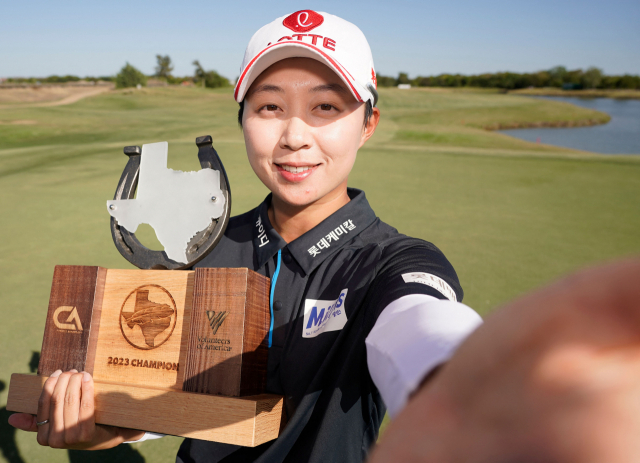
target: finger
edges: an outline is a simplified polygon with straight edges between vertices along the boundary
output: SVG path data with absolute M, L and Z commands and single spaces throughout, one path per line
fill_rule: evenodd
M 79 440 L 82 442 L 90 442 L 93 438 L 95 434 L 95 417 L 94 394 L 94 385 L 93 380 L 90 374 L 84 371 L 80 376 L 82 378 L 81 385 L 81 400 L 78 418 L 79 430 Z
M 70 376 L 66 390 L 63 410 L 64 428 L 64 443 L 67 445 L 72 445 L 78 443 L 79 439 L 79 415 L 81 399 L 81 392 L 82 374 L 76 373 Z
M 56 370 L 45 382 L 38 403 L 38 409 L 36 417 L 36 422 L 41 422 L 50 419 L 50 412 L 51 398 L 59 377 L 62 373 L 61 370 Z M 37 428 L 37 441 L 40 445 L 47 446 L 50 426 L 50 422 L 40 426 Z
M 51 398 L 50 420 L 49 427 L 48 445 L 53 448 L 64 448 L 65 425 L 64 418 L 64 410 L 66 397 L 66 393 L 69 381 L 73 373 L 78 371 L 72 370 L 69 372 L 64 372 L 59 376 L 53 392 Z
M 36 417 L 30 414 L 22 413 L 17 413 L 9 416 L 8 423 L 12 426 L 21 430 L 31 432 L 37 432 L 38 428 L 36 424 Z

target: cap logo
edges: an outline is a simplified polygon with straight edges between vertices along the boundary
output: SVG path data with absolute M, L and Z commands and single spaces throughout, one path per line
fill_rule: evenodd
M 301 10 L 290 15 L 284 19 L 283 24 L 286 27 L 295 32 L 307 32 L 321 25 L 324 21 L 324 17 L 315 11 L 309 10 Z

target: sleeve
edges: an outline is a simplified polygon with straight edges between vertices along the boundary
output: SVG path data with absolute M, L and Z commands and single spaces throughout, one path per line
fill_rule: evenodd
M 402 296 L 384 308 L 366 339 L 367 364 L 372 380 L 380 392 L 392 418 L 404 407 L 410 396 L 418 387 L 424 378 L 437 366 L 449 360 L 459 345 L 482 323 L 482 319 L 475 311 L 463 304 L 422 294 Z
M 140 439 L 135 441 L 126 441 L 122 443 L 126 444 L 142 442 L 147 440 L 158 439 L 166 436 L 165 435 L 165 434 L 154 433 L 150 432 L 145 432 L 144 436 Z
M 437 299 L 461 302 L 463 297 L 463 292 L 456 273 L 452 266 L 441 251 L 433 244 L 417 239 L 403 236 L 384 247 L 382 251 L 376 274 L 368 290 L 365 304 L 367 308 L 365 324 L 365 333 L 369 333 L 383 309 L 393 302 L 407 295 L 420 294 L 433 297 Z

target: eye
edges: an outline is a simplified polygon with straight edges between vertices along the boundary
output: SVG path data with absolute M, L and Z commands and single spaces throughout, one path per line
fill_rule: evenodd
M 278 105 L 268 104 L 263 107 L 263 108 L 268 111 L 275 111 L 278 109 Z
M 327 104 L 322 104 L 318 107 L 323 111 L 329 111 L 333 109 L 335 109 L 333 105 Z

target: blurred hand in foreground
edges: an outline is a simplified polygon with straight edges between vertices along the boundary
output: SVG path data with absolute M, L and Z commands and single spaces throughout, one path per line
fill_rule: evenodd
M 406 407 L 389 426 L 369 463 L 396 461 L 432 463 L 616 463 L 640 461 L 640 289 L 640 259 L 623 261 L 581 272 L 517 300 L 489 316 L 484 324 L 466 340 L 451 360 L 417 392 Z
M 49 377 L 45 383 L 38 404 L 38 411 L 36 417 L 29 414 L 19 413 L 9 416 L 9 424 L 24 431 L 37 432 L 37 440 L 40 445 L 56 448 L 87 450 L 96 450 L 114 447 L 126 441 L 138 440 L 145 434 L 141 431 L 95 424 L 94 393 L 94 384 L 91 375 L 85 372 L 79 373 L 75 370 L 62 373 L 59 369 Z M 50 420 L 39 426 L 35 423 Z

